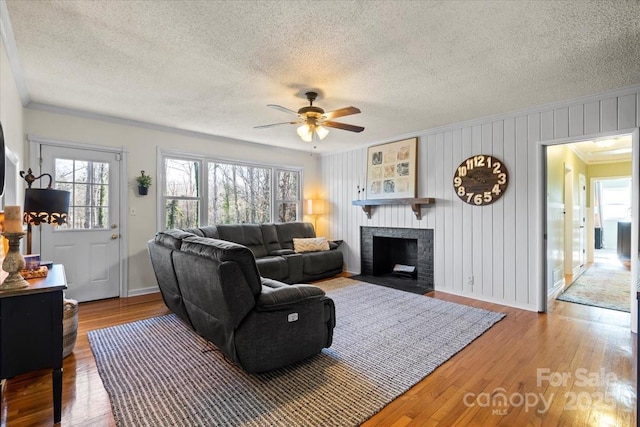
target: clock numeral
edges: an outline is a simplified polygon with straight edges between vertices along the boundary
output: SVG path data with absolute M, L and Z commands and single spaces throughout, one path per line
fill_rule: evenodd
M 457 195 L 461 197 L 465 195 L 465 187 L 463 186 L 459 186 L 457 190 Z
M 502 192 L 501 191 L 499 184 L 495 184 L 493 187 L 492 192 L 493 194 L 498 195 Z
M 489 203 L 493 200 L 493 196 L 492 196 L 491 192 L 487 191 L 484 193 L 483 199 L 485 203 Z
M 467 175 L 467 171 L 468 171 L 466 166 L 459 166 L 458 169 L 458 175 L 459 177 L 463 177 Z
M 476 155 L 474 158 L 475 167 L 484 167 L 485 165 L 485 156 L 483 155 Z
M 500 166 L 501 168 L 501 163 L 499 162 L 495 162 L 493 166 L 493 174 L 497 174 L 501 173 Z
M 467 198 L 466 202 L 469 203 L 470 203 L 472 198 L 474 195 L 474 193 L 469 193 L 465 195 L 467 196 Z
M 487 166 L 490 170 L 492 167 L 492 158 L 491 156 L 487 156 Z
M 498 184 L 502 185 L 506 183 L 506 174 L 504 173 L 500 173 L 498 176 Z
M 459 187 L 462 183 L 462 179 L 458 176 L 454 177 L 454 185 L 455 187 Z
M 483 201 L 483 194 L 477 193 L 479 194 L 475 194 L 473 198 L 473 201 L 475 205 L 481 205 Z
M 474 169 L 474 158 L 470 158 L 466 160 L 466 166 L 467 170 L 471 170 Z

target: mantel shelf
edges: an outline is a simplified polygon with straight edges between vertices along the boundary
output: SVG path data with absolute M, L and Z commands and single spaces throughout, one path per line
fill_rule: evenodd
M 427 206 L 433 204 L 436 200 L 433 198 L 400 198 L 396 199 L 379 199 L 357 200 L 352 200 L 352 205 L 361 206 L 368 219 L 371 219 L 372 209 L 373 206 L 386 205 L 410 205 L 417 219 L 421 221 L 421 210 L 422 206 Z

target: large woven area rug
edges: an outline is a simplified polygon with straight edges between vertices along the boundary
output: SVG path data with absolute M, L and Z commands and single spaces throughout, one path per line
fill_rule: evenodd
M 566 289 L 557 299 L 563 301 L 576 303 L 627 312 L 630 312 L 631 298 L 630 284 L 631 276 L 628 270 L 603 267 L 596 265 L 587 270 Z
M 247 374 L 228 361 L 213 347 L 189 329 L 174 314 L 88 332 L 99 373 L 110 397 L 117 426 L 356 426 L 369 418 L 462 349 L 505 316 L 497 313 L 343 278 L 320 283 L 335 302 L 337 323 L 332 346 L 318 355 L 288 367 L 257 375 Z

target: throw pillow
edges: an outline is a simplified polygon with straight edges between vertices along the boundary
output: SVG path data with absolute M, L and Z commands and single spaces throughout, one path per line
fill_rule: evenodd
M 324 237 L 319 237 L 315 238 L 293 238 L 294 249 L 296 253 L 310 252 L 321 251 L 325 251 L 330 250 L 328 240 Z

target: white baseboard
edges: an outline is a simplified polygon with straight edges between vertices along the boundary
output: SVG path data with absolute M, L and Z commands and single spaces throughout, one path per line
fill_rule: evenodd
M 127 297 L 131 297 L 155 293 L 159 292 L 159 288 L 157 285 L 155 286 L 131 290 L 128 293 Z

